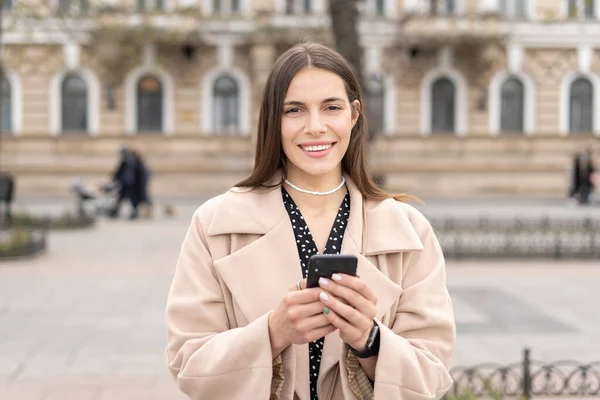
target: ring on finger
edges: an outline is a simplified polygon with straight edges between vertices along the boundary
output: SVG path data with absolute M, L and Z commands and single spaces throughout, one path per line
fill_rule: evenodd
M 297 283 L 297 288 L 298 290 L 302 290 L 302 288 L 301 284 L 302 280 L 299 280 Z

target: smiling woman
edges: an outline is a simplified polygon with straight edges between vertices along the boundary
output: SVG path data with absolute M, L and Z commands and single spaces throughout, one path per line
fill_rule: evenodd
M 266 83 L 259 119 L 255 165 L 252 174 L 229 191 L 206 202 L 196 211 L 182 247 L 167 304 L 168 354 L 169 366 L 181 389 L 192 398 L 312 400 L 371 399 L 432 399 L 441 397 L 452 387 L 448 367 L 455 342 L 455 322 L 447 289 L 444 257 L 430 223 L 415 209 L 405 203 L 407 196 L 387 194 L 373 183 L 366 161 L 367 121 L 361 112 L 362 94 L 353 69 L 336 51 L 310 42 L 293 47 L 278 59 Z M 343 254 L 357 260 L 357 275 L 337 274 L 319 280 L 319 287 L 306 288 L 309 263 L 313 254 L 328 255 Z

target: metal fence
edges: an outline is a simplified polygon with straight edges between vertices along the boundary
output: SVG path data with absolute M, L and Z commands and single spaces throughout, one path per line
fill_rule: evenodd
M 454 384 L 451 390 L 444 398 L 445 400 L 464 399 L 530 399 L 538 397 L 600 398 L 600 362 L 583 363 L 574 361 L 559 361 L 551 363 L 532 360 L 530 349 L 524 349 L 522 361 L 513 364 L 505 365 L 489 363 L 471 367 L 460 367 L 452 368 L 450 372 L 454 380 Z
M 481 216 L 468 218 L 443 217 L 430 219 L 445 254 L 449 258 L 468 258 L 479 257 L 494 258 L 505 258 L 516 257 L 520 258 L 535 257 L 553 258 L 557 259 L 568 258 L 600 259 L 600 216 L 589 215 L 575 218 L 540 217 L 534 218 Z

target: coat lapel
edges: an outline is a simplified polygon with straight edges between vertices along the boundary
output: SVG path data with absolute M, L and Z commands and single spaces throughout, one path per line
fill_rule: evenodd
M 292 227 L 282 199 L 281 191 L 277 188 L 270 190 L 260 190 L 246 191 L 235 189 L 227 193 L 228 198 L 223 201 L 208 230 L 209 235 L 236 234 L 244 234 L 261 235 L 258 239 L 236 251 L 214 262 L 215 268 L 231 292 L 233 297 L 247 320 L 252 321 L 277 308 L 287 292 L 302 276 L 300 261 Z M 308 345 L 300 345 L 293 348 L 296 358 L 295 391 L 300 400 L 309 400 L 310 394 Z
M 357 275 L 367 283 L 372 290 L 376 291 L 378 300 L 376 318 L 381 321 L 384 315 L 399 298 L 402 292 L 402 288 L 383 274 L 378 267 L 369 261 L 366 256 L 422 249 L 422 244 L 406 214 L 400 211 L 396 202 L 392 199 L 381 202 L 374 202 L 364 201 L 361 193 L 350 178 L 346 176 L 348 189 L 351 197 L 351 206 L 348 224 L 341 247 L 341 253 L 357 256 Z M 320 381 L 331 371 L 340 360 L 340 354 L 344 354 L 343 348 L 344 344 L 340 339 L 338 331 L 326 337 L 319 374 Z

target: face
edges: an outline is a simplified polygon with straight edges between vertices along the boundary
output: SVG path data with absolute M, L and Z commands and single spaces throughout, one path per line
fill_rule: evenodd
M 341 162 L 348 147 L 352 129 L 356 123 L 359 115 L 360 103 L 356 99 L 351 106 L 346 91 L 344 81 L 336 73 L 313 67 L 308 67 L 299 71 L 292 80 L 285 96 L 282 119 L 282 148 L 288 160 L 286 175 L 302 180 L 309 180 L 317 177 L 334 176 L 338 179 L 341 172 Z

